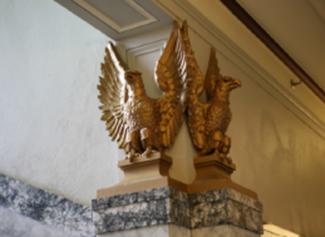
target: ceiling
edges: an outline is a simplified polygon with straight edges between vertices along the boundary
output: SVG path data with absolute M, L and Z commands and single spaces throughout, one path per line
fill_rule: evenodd
M 107 1 L 99 0 L 55 0 L 59 3 L 75 14 L 89 23 L 102 32 L 106 34 L 111 38 L 115 40 L 119 40 L 141 33 L 150 31 L 171 23 L 172 19 L 151 0 L 111 0 Z
M 239 3 L 279 44 L 314 80 L 324 91 L 325 88 L 325 4 L 324 0 L 252 0 L 238 0 Z

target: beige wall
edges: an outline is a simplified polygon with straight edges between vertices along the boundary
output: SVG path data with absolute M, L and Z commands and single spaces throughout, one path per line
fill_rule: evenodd
M 320 236 L 325 230 L 323 225 L 325 205 L 323 201 L 325 197 L 325 191 L 323 182 L 325 178 L 325 145 L 324 138 L 321 137 L 296 115 L 287 109 L 272 92 L 263 89 L 233 63 L 220 53 L 218 57 L 222 72 L 242 80 L 243 88 L 233 92 L 231 105 L 233 112 L 233 120 L 228 133 L 232 137 L 233 145 L 230 155 L 236 163 L 238 168 L 233 177 L 235 181 L 256 191 L 264 205 L 265 211 L 264 220 L 299 233 L 303 233 L 307 236 Z M 201 62 L 206 62 L 209 52 L 203 42 L 198 35 L 192 33 L 194 48 Z

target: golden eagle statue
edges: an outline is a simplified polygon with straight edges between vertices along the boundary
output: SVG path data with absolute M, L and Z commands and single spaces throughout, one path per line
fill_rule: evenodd
M 229 105 L 229 97 L 230 91 L 240 86 L 241 85 L 240 81 L 227 76 L 223 76 L 220 71 L 216 57 L 214 48 L 211 48 L 210 58 L 206 75 L 204 80 L 204 78 L 193 53 L 189 39 L 187 23 L 184 22 L 180 30 L 183 45 L 185 54 L 186 68 L 187 73 L 183 79 L 186 87 L 185 96 L 187 116 L 187 122 L 190 132 L 192 138 L 192 142 L 200 155 L 207 155 L 214 154 L 226 157 L 230 149 L 231 141 L 229 137 L 225 134 L 231 119 L 231 113 Z M 207 101 L 202 101 L 200 98 L 205 90 L 205 92 Z
M 100 107 L 103 113 L 102 119 L 106 124 L 108 132 L 112 139 L 118 142 L 120 148 L 124 149 L 126 153 L 126 158 L 132 162 L 142 157 L 149 158 L 160 156 L 165 149 L 171 146 L 175 138 L 182 123 L 182 118 L 183 108 L 180 100 L 182 89 L 182 84 L 181 75 L 185 73 L 180 70 L 182 62 L 180 41 L 179 38 L 179 27 L 175 25 L 174 29 L 156 65 L 155 72 L 155 81 L 163 93 L 160 98 L 154 99 L 147 96 L 141 76 L 140 72 L 133 70 L 128 70 L 117 53 L 112 42 L 107 45 L 104 61 L 101 66 L 102 75 L 98 87 L 100 93 L 98 97 L 102 105 Z

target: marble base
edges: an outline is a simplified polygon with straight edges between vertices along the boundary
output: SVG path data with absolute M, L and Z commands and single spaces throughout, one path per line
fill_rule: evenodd
M 191 228 L 193 229 L 205 227 L 216 226 L 224 224 L 227 224 L 235 226 L 257 233 L 262 233 L 262 206 L 260 202 L 235 190 L 227 188 L 212 190 L 206 192 L 189 194 L 189 201 L 191 221 Z
M 31 186 L 15 179 L 0 174 L 0 236 L 21 236 L 26 237 L 35 236 L 71 236 L 88 237 L 95 236 L 95 230 L 98 235 L 120 237 L 128 236 L 183 237 L 219 236 L 228 237 L 258 237 L 262 232 L 262 205 L 256 199 L 230 188 L 223 188 L 202 192 L 188 193 L 168 186 L 123 194 L 92 200 L 92 209 L 73 202 L 65 198 Z
M 160 225 L 171 224 L 175 224 L 179 226 L 190 227 L 190 223 L 188 202 L 188 198 L 187 194 L 168 187 L 164 187 L 162 188 L 152 189 L 144 191 L 118 195 L 106 198 L 96 199 L 92 201 L 93 215 L 94 222 L 96 229 L 96 233 L 100 234 L 108 232 L 113 232 Z
M 94 221 L 97 234 L 122 232 L 126 230 L 143 229 L 160 226 L 178 226 L 193 231 L 201 229 L 204 231 L 208 229 L 202 229 L 208 227 L 213 228 L 223 226 L 222 231 L 229 230 L 233 226 L 232 232 L 238 229 L 251 233 L 254 233 L 257 237 L 262 231 L 262 205 L 257 200 L 232 189 L 226 188 L 197 193 L 186 193 L 169 187 L 160 188 L 109 197 L 93 200 L 92 204 Z

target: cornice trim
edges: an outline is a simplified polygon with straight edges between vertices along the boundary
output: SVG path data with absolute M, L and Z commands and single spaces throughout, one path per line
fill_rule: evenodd
M 73 0 L 73 2 L 100 20 L 104 23 L 112 27 L 116 32 L 120 33 L 140 27 L 157 21 L 157 19 L 139 5 L 133 0 L 125 0 L 126 3 L 131 7 L 138 13 L 145 17 L 145 20 L 144 20 L 130 24 L 126 26 L 121 26 L 116 22 L 110 18 L 110 17 L 103 13 L 101 11 L 85 0 Z
M 232 13 L 234 15 L 268 48 L 272 51 L 272 53 L 288 67 L 310 90 L 324 102 L 325 102 L 325 92 L 315 81 L 295 60 L 280 46 L 278 42 L 267 33 L 262 26 L 258 24 L 250 14 L 235 0 L 220 0 Z

